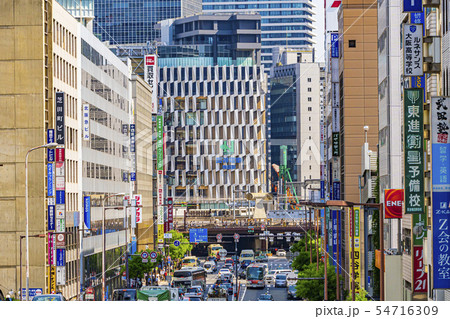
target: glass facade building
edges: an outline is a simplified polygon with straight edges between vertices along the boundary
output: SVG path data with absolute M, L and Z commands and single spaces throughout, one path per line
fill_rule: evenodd
M 94 29 L 94 33 L 103 41 L 109 41 L 111 45 L 122 44 L 143 44 L 154 41 L 160 37 L 160 30 L 155 29 L 155 24 L 162 20 L 180 17 L 190 15 L 201 12 L 201 0 L 95 0 L 94 5 L 95 18 Z
M 241 13 L 258 12 L 261 16 L 261 59 L 267 73 L 272 65 L 272 47 L 277 46 L 292 48 L 307 48 L 313 47 L 315 35 L 313 31 L 313 18 L 315 5 L 310 0 L 265 0 L 267 1 L 253 0 L 246 1 L 238 0 L 203 0 L 203 13 L 211 13 L 215 12 L 228 13 L 232 12 Z

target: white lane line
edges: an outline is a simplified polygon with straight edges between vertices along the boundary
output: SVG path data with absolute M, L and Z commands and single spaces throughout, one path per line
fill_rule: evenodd
M 245 296 L 245 294 L 247 290 L 247 286 L 245 285 L 243 286 L 245 287 L 242 297 L 243 298 L 239 301 L 243 301 Z

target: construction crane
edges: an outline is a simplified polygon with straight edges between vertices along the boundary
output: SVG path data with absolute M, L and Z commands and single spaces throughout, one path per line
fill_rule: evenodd
M 292 189 L 287 184 L 289 181 L 292 185 L 292 180 L 289 172 L 289 168 L 287 166 L 287 145 L 280 145 L 280 165 L 272 164 L 273 169 L 275 170 L 281 183 L 280 188 L 279 194 L 287 195 L 287 202 L 289 202 L 291 209 L 299 209 L 299 206 L 296 205 L 300 203 L 296 193 L 294 186 Z

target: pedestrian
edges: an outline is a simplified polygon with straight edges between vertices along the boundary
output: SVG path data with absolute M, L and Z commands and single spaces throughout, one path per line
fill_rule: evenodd
M 158 286 L 159 284 L 159 274 L 157 274 L 156 277 L 156 281 L 155 285 Z

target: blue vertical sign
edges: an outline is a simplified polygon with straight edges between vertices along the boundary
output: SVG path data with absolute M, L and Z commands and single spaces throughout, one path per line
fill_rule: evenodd
M 55 229 L 55 205 L 48 205 L 48 231 L 54 231 Z
M 56 204 L 65 204 L 65 191 L 63 190 L 57 190 L 56 193 Z
M 333 200 L 340 200 L 340 182 L 333 182 Z
M 422 4 L 422 0 L 403 0 L 403 12 L 421 12 L 423 11 Z
M 331 33 L 331 57 L 334 58 L 339 58 L 339 34 L 337 33 Z
M 433 272 L 433 289 L 450 289 L 450 141 L 449 137 L 450 129 L 450 97 L 431 97 L 431 125 L 432 157 L 432 200 L 433 214 L 432 222 L 433 236 L 432 240 L 433 264 L 432 268 Z
M 55 182 L 54 177 L 54 164 L 52 163 L 48 163 L 47 166 L 47 195 L 48 197 L 55 196 L 54 191 L 54 186 Z
M 323 200 L 325 199 L 325 183 L 322 179 L 320 182 L 320 199 Z
M 341 211 L 337 211 L 338 216 L 337 220 L 338 224 L 337 230 L 338 228 L 339 240 L 338 244 L 339 254 L 339 265 L 342 265 L 342 254 L 343 256 L 342 249 L 342 233 L 341 228 L 342 222 L 341 217 L 342 219 L 342 213 Z M 339 271 L 339 274 L 343 273 L 341 267 L 338 267 Z
M 48 144 L 56 142 L 55 141 L 55 134 L 54 129 L 47 129 L 47 142 Z
M 91 228 L 91 217 L 90 215 L 91 211 L 91 207 L 90 196 L 84 196 L 84 222 L 86 226 L 87 230 Z
M 333 259 L 333 265 L 336 266 L 337 250 L 337 211 L 333 210 L 332 213 L 332 241 Z M 337 273 L 337 268 L 336 271 Z
M 65 253 L 66 253 L 65 249 L 56 249 L 56 266 L 65 266 L 66 262 L 66 260 Z

